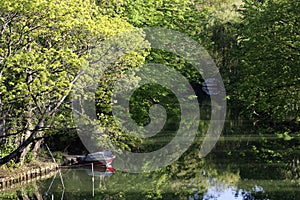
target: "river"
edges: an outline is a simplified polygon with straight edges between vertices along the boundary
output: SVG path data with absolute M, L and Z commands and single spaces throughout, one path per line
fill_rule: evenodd
M 300 177 L 299 148 L 300 138 L 290 137 L 285 131 L 286 127 L 275 127 L 268 122 L 243 120 L 239 115 L 228 112 L 228 116 L 222 134 L 213 150 L 204 158 L 199 158 L 199 151 L 203 138 L 200 133 L 188 150 L 174 163 L 156 171 L 145 173 L 128 173 L 117 171 L 113 174 L 102 171 L 94 171 L 94 178 L 91 172 L 91 168 L 61 169 L 62 177 L 58 173 L 54 176 L 42 181 L 38 181 L 21 187 L 4 191 L 0 195 L 1 199 L 64 199 L 68 200 L 101 199 L 128 199 L 132 200 L 151 199 L 161 199 L 172 200 L 177 199 L 188 200 L 207 199 L 227 200 L 236 199 L 240 200 L 261 199 L 296 200 L 300 199 Z M 204 123 L 200 125 L 204 132 L 207 127 L 208 120 L 203 119 Z M 162 138 L 156 138 L 155 144 L 160 144 Z

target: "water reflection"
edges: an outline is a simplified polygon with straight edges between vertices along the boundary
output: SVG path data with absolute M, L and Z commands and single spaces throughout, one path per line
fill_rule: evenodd
M 88 167 L 88 165 L 72 168 L 61 169 L 63 181 L 56 174 L 51 180 L 49 179 L 45 181 L 39 183 L 40 187 L 40 190 L 43 194 L 43 199 L 79 199 L 81 196 L 91 198 L 96 197 L 95 191 L 102 188 L 105 181 L 105 177 L 109 177 L 113 175 L 116 171 L 110 166 L 108 167 L 104 165 L 90 164 Z M 46 190 L 47 184 L 48 186 L 47 190 Z
M 215 187 L 210 187 L 207 192 L 203 195 L 203 200 L 207 200 L 211 199 L 218 200 L 246 200 L 255 199 L 255 198 L 252 194 L 252 192 L 259 193 L 257 192 L 264 193 L 263 189 L 261 187 L 257 186 L 251 191 L 248 191 L 236 188 L 237 187 L 225 187 L 221 190 L 220 191 L 219 187 L 213 186 Z M 189 197 L 189 200 L 195 200 L 200 198 L 196 195 L 194 195 Z M 259 188 L 258 190 L 256 189 Z
M 268 178 L 262 165 L 255 168 L 254 172 L 250 172 L 249 168 L 231 160 L 220 164 L 215 162 L 213 156 L 201 160 L 193 159 L 188 154 L 186 158 L 171 165 L 159 171 L 151 173 L 133 174 L 119 172 L 113 173 L 110 171 L 95 167 L 94 177 L 91 168 L 62 169 L 62 175 L 64 182 L 65 190 L 58 175 L 44 181 L 39 182 L 26 188 L 20 188 L 15 191 L 16 192 L 7 192 L 5 198 L 5 192 L 0 195 L 1 199 L 23 199 L 27 196 L 30 199 L 63 199 L 67 200 L 86 199 L 173 199 L 179 199 L 189 200 L 206 199 L 220 199 L 218 200 L 240 199 L 299 199 L 300 189 L 299 179 L 283 179 L 279 175 L 276 179 L 274 176 Z M 286 171 L 279 165 L 274 168 L 279 168 L 283 171 Z M 7 198 L 9 193 L 11 197 Z M 252 179 L 250 175 L 254 175 Z
M 252 122 L 234 119 L 227 121 L 223 135 L 211 153 L 206 158 L 199 158 L 200 145 L 203 138 L 200 133 L 191 147 L 178 161 L 160 170 L 154 172 L 135 174 L 116 172 L 104 166 L 94 166 L 94 174 L 90 166 L 71 169 L 62 169 L 62 176 L 65 186 L 65 190 L 58 175 L 49 179 L 24 187 L 0 193 L 0 199 L 36 199 L 63 199 L 67 200 L 86 199 L 128 199 L 132 200 L 151 199 L 178 200 L 217 199 L 221 200 L 242 199 L 281 199 L 296 200 L 300 199 L 300 166 L 299 162 L 300 154 L 300 141 L 299 137 L 288 138 L 278 137 L 283 131 L 268 124 L 253 124 Z M 204 119 L 200 124 L 204 130 L 207 125 Z M 154 145 L 158 145 L 159 139 Z

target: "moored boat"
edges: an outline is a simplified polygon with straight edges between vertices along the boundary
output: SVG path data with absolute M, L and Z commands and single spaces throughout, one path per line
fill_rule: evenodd
M 113 155 L 111 151 L 100 151 L 102 152 L 97 152 L 88 154 L 85 156 L 77 156 L 77 158 L 76 159 L 78 164 L 89 164 L 93 163 L 97 165 L 101 165 L 110 166 L 112 162 L 116 157 Z

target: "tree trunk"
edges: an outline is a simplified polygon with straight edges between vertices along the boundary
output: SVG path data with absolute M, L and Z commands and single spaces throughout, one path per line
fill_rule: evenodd
M 33 157 L 36 157 L 38 153 L 41 146 L 42 140 L 43 139 L 39 140 L 35 143 L 32 151 L 33 155 Z
M 5 127 L 6 129 L 6 115 L 4 111 L 3 112 L 3 107 L 1 97 L 0 100 L 0 136 L 5 136 L 6 132 Z M 1 146 L 2 142 L 4 139 L 2 140 L 1 138 L 0 140 L 0 144 Z
M 33 158 L 37 157 L 37 155 L 40 149 L 42 141 L 44 140 L 42 139 L 37 140 L 34 144 L 33 149 L 32 147 Z M 41 130 L 37 135 L 37 136 L 42 137 L 44 134 L 43 130 L 42 132 Z M 43 126 L 43 125 L 44 124 L 40 125 Z
M 40 119 L 38 124 L 36 125 L 34 129 L 31 133 L 31 134 L 23 143 L 19 145 L 20 146 L 8 155 L 0 159 L 0 166 L 5 164 L 11 160 L 18 157 L 24 150 L 26 148 L 33 142 L 36 135 L 40 130 L 42 123 L 43 125 L 44 118 Z
M 0 136 L 5 136 L 6 132 L 5 128 L 6 124 L 6 119 L 5 121 L 6 117 L 4 114 L 2 117 L 1 115 L 0 122 Z M 0 145 L 1 145 L 3 140 L 6 140 L 4 139 L 0 139 Z M 2 113 L 1 111 L 0 114 Z
M 32 112 L 33 107 L 32 105 L 32 101 L 29 101 L 27 110 L 28 108 L 26 115 L 26 128 L 27 128 L 24 134 L 23 136 L 22 134 L 21 145 L 30 135 L 30 129 L 31 131 L 33 127 L 32 122 Z M 24 163 L 25 159 L 25 157 L 30 150 L 31 149 L 31 145 L 28 145 L 21 153 L 19 158 L 18 159 L 20 162 L 21 167 Z M 28 86 L 29 88 L 33 79 L 32 75 L 32 71 L 30 70 L 28 70 L 27 73 L 27 85 L 30 85 Z M 31 49 L 29 45 L 28 50 L 29 52 Z
M 17 157 L 17 161 L 19 161 L 21 166 L 23 165 L 25 160 L 25 156 L 26 156 L 30 149 L 31 145 L 28 145 L 28 146 L 24 148 L 22 152 L 20 152 L 20 155 L 18 159 Z M 20 146 L 30 135 L 30 130 L 26 130 L 24 135 L 21 141 Z

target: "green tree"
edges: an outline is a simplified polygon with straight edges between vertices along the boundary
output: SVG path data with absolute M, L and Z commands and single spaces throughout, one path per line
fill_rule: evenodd
M 127 21 L 134 26 L 140 28 L 157 26 L 171 29 L 187 33 L 192 36 L 196 36 L 202 29 L 201 22 L 204 18 L 204 12 L 197 10 L 197 9 L 194 3 L 188 0 L 180 1 L 162 0 L 156 1 L 152 0 L 148 1 L 142 0 L 135 1 L 127 0 L 115 0 L 111 1 L 96 1 L 102 14 L 114 17 L 118 16 Z M 110 80 L 111 81 L 101 82 L 100 86 L 96 92 L 98 117 L 102 124 L 109 128 L 105 131 L 111 135 L 112 140 L 117 140 L 117 144 L 121 141 L 127 141 L 127 144 L 123 143 L 123 148 L 139 151 L 141 146 L 140 142 L 131 138 L 119 129 L 114 123 L 114 122 L 111 110 L 111 103 L 112 87 L 115 81 L 119 79 L 114 70 L 111 70 L 110 75 L 108 72 L 106 80 Z M 162 88 L 152 85 L 152 87 L 145 87 L 137 92 L 131 100 L 131 113 L 133 118 L 141 125 L 149 124 L 149 117 L 148 115 L 149 107 L 155 103 L 165 104 L 167 97 L 157 98 L 153 101 L 152 97 L 161 95 L 166 96 L 169 92 Z M 144 62 L 149 63 L 160 63 L 165 64 L 180 70 L 184 74 L 193 78 L 193 80 L 198 79 L 198 75 L 191 75 L 189 72 L 196 74 L 196 70 L 192 70 L 190 66 L 186 67 L 187 62 L 177 56 L 173 55 L 170 53 L 151 49 L 149 52 L 145 51 L 146 61 L 144 57 L 138 57 L 132 62 L 130 67 L 140 67 Z M 178 113 L 173 105 L 173 110 L 168 108 L 171 113 Z M 107 90 L 107 86 L 110 86 L 110 90 Z M 135 81 L 132 76 L 131 82 Z M 137 81 L 139 77 L 135 77 Z M 172 117 L 177 119 L 179 117 Z
M 129 0 L 123 0 L 101 1 L 100 0 L 96 2 L 99 5 L 101 13 L 111 16 L 119 16 L 125 19 L 130 23 L 136 27 L 152 27 L 154 26 L 168 28 L 182 32 L 193 32 L 195 35 L 200 33 L 202 27 L 200 26 L 203 19 L 203 10 L 198 10 L 195 2 L 188 0 L 139 0 L 135 1 Z
M 88 51 L 100 42 L 114 35 L 133 27 L 123 20 L 116 18 L 109 18 L 99 14 L 97 6 L 89 1 L 73 0 L 64 0 L 60 1 L 50 0 L 26 0 L 16 1 L 2 0 L 0 6 L 0 113 L 3 127 L 0 136 L 6 139 L 2 140 L 0 166 L 12 160 L 22 161 L 29 150 L 37 150 L 40 145 L 39 141 L 47 130 L 60 120 L 69 121 L 68 116 L 63 110 L 69 108 L 69 93 L 73 84 L 79 76 L 79 70 L 86 58 Z
M 300 62 L 299 58 L 300 54 L 300 38 L 299 13 L 300 5 L 299 1 L 273 0 L 266 1 L 262 3 L 258 1 L 246 0 L 241 10 L 242 16 L 242 20 L 239 32 L 240 63 L 237 67 L 239 72 L 238 77 L 240 79 L 234 86 L 239 94 L 239 99 L 243 104 L 248 114 L 256 117 L 284 122 L 291 121 L 299 121 L 299 107 L 300 97 L 299 88 Z
M 117 0 L 107 1 L 103 1 L 97 1 L 101 13 L 113 17 L 118 16 L 126 20 L 133 25 L 140 28 L 149 27 L 161 27 L 170 29 L 184 33 L 197 41 L 202 42 L 203 35 L 203 31 L 208 23 L 209 17 L 213 17 L 213 14 L 207 14 L 223 3 L 217 0 L 208 2 L 204 1 L 176 0 L 140 0 L 136 1 L 128 0 Z M 149 85 L 138 90 L 131 99 L 132 104 L 130 108 L 133 119 L 140 125 L 146 125 L 149 121 L 149 108 L 154 104 L 162 104 L 168 112 L 168 117 L 167 124 L 169 124 L 169 128 L 167 127 L 163 130 L 166 134 L 171 128 L 173 132 L 178 125 L 179 118 L 178 105 L 173 105 L 177 103 L 168 90 L 157 85 Z M 171 53 L 156 49 L 151 49 L 149 54 L 146 58 L 146 63 L 159 63 L 176 69 L 186 77 L 198 92 L 201 88 L 202 78 L 198 71 L 186 60 L 178 56 Z M 99 112 L 99 118 L 101 122 L 106 123 L 107 116 L 111 117 L 110 98 L 106 97 L 113 94 L 100 87 L 97 94 L 98 98 L 97 108 Z M 228 48 L 232 48 L 232 43 L 225 44 L 230 39 L 228 35 L 229 39 L 220 44 L 217 50 L 221 52 L 225 61 L 225 52 Z M 144 145 L 129 145 L 132 151 L 144 151 L 139 147 L 146 148 L 147 144 L 144 140 Z M 114 129 L 110 131 L 114 138 L 118 137 L 118 130 Z M 108 121 L 108 125 L 113 124 L 112 119 Z M 224 35 L 217 33 L 219 38 Z M 216 43 L 221 41 L 216 39 Z

